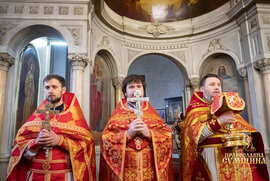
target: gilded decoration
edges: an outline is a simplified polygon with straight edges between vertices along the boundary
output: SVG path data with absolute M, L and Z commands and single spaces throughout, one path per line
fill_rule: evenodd
M 109 179 L 113 181 L 112 177 L 116 178 L 119 180 L 125 180 L 130 179 L 134 181 L 141 177 L 141 180 L 148 180 L 146 179 L 154 180 L 154 174 L 157 180 L 163 180 L 162 175 L 167 173 L 171 159 L 172 149 L 171 136 L 171 132 L 148 102 L 144 102 L 142 109 L 143 113 L 142 119 L 151 131 L 152 135 L 152 142 L 142 137 L 138 138 L 127 138 L 127 131 L 131 122 L 138 117 L 133 110 L 129 110 L 127 107 L 126 99 L 123 99 L 117 106 L 114 112 L 102 134 L 101 155 L 102 155 L 101 164 L 108 170 L 103 174 L 109 173 L 113 173 L 104 177 Z M 167 176 L 164 180 L 170 180 Z

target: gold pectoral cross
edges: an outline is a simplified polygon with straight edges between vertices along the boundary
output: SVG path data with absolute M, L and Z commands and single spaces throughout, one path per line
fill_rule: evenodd
M 45 119 L 42 123 L 42 128 L 47 130 L 49 131 L 51 130 L 50 117 L 51 114 L 57 114 L 60 112 L 57 110 L 52 110 L 50 109 L 54 106 L 53 105 L 51 102 L 47 102 L 45 105 L 45 109 L 41 109 L 36 111 L 36 112 L 41 114 L 45 114 Z M 49 156 L 49 150 L 53 148 L 49 147 L 44 147 L 42 148 L 46 150 L 45 153 L 45 157 L 48 158 Z

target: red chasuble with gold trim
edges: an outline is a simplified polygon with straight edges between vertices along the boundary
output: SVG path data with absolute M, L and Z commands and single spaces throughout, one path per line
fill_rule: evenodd
M 72 172 L 74 181 L 91 181 L 96 180 L 95 157 L 94 142 L 92 134 L 91 134 L 79 104 L 74 94 L 66 92 L 63 96 L 64 108 L 62 113 L 55 115 L 50 115 L 51 130 L 62 137 L 58 145 L 53 147 L 49 150 L 49 154 L 47 158 L 45 156 L 45 149 L 35 143 L 39 133 L 42 129 L 42 123 L 45 119 L 45 115 L 34 112 L 24 125 L 18 131 L 12 151 L 7 174 L 7 181 L 34 180 L 68 180 L 68 174 Z M 27 150 L 37 154 L 29 162 L 24 155 Z M 38 109 L 44 109 L 45 105 L 47 102 L 45 99 Z
M 133 139 L 127 139 L 127 131 L 131 122 L 137 118 L 133 111 L 128 109 L 126 103 L 126 99 L 123 99 L 117 106 L 104 130 L 102 134 L 101 154 L 100 173 L 100 180 L 103 181 L 122 180 L 137 181 L 151 181 L 155 180 L 162 181 L 172 180 L 173 178 L 171 161 L 172 155 L 172 135 L 170 130 L 152 107 L 149 102 L 143 102 L 143 108 L 142 106 L 143 115 L 142 120 L 147 124 L 152 136 L 151 140 L 141 137 L 136 137 Z
M 264 147 L 260 133 L 258 132 L 241 117 L 237 112 L 242 109 L 243 104 L 240 99 L 238 100 L 236 96 L 229 93 L 224 95 L 230 98 L 231 102 L 227 102 L 234 112 L 236 120 L 234 124 L 234 131 L 239 133 L 244 132 L 250 135 L 251 141 L 250 147 L 245 147 L 241 146 L 237 147 L 224 147 L 222 139 L 223 135 L 229 133 L 221 125 L 220 120 L 215 115 L 210 113 L 210 109 L 211 105 L 206 102 L 203 98 L 203 92 L 195 92 L 192 97 L 186 112 L 186 116 L 184 120 L 180 125 L 181 129 L 181 168 L 182 166 L 181 180 L 187 181 L 194 180 L 212 180 L 210 171 L 204 159 L 200 154 L 204 148 L 214 148 L 215 154 L 212 156 L 215 157 L 218 180 L 227 181 L 235 181 L 268 180 L 268 175 L 265 158 Z M 214 134 L 199 144 L 200 137 L 205 126 L 207 126 Z M 217 112 L 217 107 L 221 107 L 217 100 L 212 107 L 212 112 Z M 233 100 L 237 100 L 234 105 Z

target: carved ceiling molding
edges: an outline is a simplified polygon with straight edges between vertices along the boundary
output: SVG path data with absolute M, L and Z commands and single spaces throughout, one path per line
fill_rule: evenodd
M 188 48 L 188 44 L 186 43 L 181 43 L 183 44 L 177 43 L 179 44 L 163 45 L 153 45 L 138 43 L 129 42 L 125 42 L 125 46 L 133 48 L 141 49 L 146 50 L 168 50 L 177 49 Z M 162 44 L 161 42 L 160 44 Z
M 31 3 L 23 5 L 14 3 L 15 4 L 11 3 L 10 4 L 6 4 L 0 5 L 0 14 L 10 14 L 14 13 L 16 15 L 22 14 L 29 15 L 34 15 L 39 14 L 40 16 L 45 15 L 64 15 L 64 16 L 68 15 L 72 15 L 79 16 L 84 15 L 84 7 L 80 6 L 75 6 L 73 7 L 69 5 L 60 4 L 54 5 L 56 4 L 37 4 Z M 10 8 L 10 13 L 9 11 Z
M 101 41 L 98 43 L 97 47 L 103 49 L 107 49 L 110 50 L 114 55 L 114 52 L 109 39 L 108 36 L 103 36 Z
M 146 32 L 153 35 L 153 37 L 157 38 L 162 34 L 164 34 L 168 32 L 168 31 L 172 31 L 176 29 L 175 28 L 168 26 L 161 24 L 163 23 L 156 22 L 154 22 L 149 25 L 143 25 L 139 27 L 139 29 L 144 30 L 148 31 Z
M 128 49 L 128 61 L 129 63 L 132 59 L 134 57 L 140 53 L 141 52 L 143 51 L 134 50 Z
M 270 24 L 270 16 L 262 16 L 263 23 L 266 24 Z
M 205 53 L 202 58 L 203 59 L 212 52 L 214 51 L 221 50 L 229 51 L 229 49 L 219 43 L 219 39 L 213 39 L 209 44 L 207 51 Z
M 83 15 L 83 7 L 74 7 L 74 15 Z
M 75 46 L 79 46 L 81 43 L 81 31 L 82 27 L 80 26 L 65 26 L 67 29 L 71 34 L 73 38 L 73 43 Z

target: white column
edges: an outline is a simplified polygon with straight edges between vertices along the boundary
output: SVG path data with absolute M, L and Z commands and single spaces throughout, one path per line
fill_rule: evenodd
M 122 89 L 122 85 L 124 78 L 122 77 L 115 77 L 111 80 L 113 81 L 113 85 L 115 88 L 115 103 L 116 105 L 120 102 L 123 97 Z
M 14 64 L 14 58 L 7 54 L 5 54 L 1 53 L 0 56 L 0 134 L 2 138 L 2 129 L 4 113 L 5 101 L 6 85 L 7 73 L 10 66 Z M 0 144 L 1 146 L 1 142 Z
M 262 74 L 264 91 L 264 97 L 266 109 L 266 113 L 265 126 L 267 126 L 266 133 L 266 140 L 264 140 L 268 142 L 267 146 L 268 145 L 270 144 L 270 120 L 269 122 L 270 118 L 270 58 L 265 58 L 256 62 L 255 61 L 254 67 L 259 70 L 260 70 L 261 74 Z M 268 173 L 270 173 L 270 167 L 269 169 L 270 163 L 270 152 L 269 147 L 265 146 L 266 161 L 268 168 Z M 264 144 L 266 144 L 265 142 Z
M 243 78 L 244 82 L 245 93 L 246 99 L 246 103 L 248 115 L 248 120 L 249 124 L 253 125 L 252 113 L 251 102 L 250 95 L 249 86 L 247 73 L 247 69 L 245 68 L 240 68 L 238 71 L 241 77 Z
M 267 128 L 268 136 L 270 136 L 270 121 L 269 123 L 270 117 L 270 58 L 265 58 L 256 62 L 255 61 L 254 67 L 260 70 L 262 75 L 263 80 L 264 94 L 266 106 L 267 122 Z
M 183 109 L 184 109 L 183 111 L 184 115 L 189 104 L 191 97 L 191 84 L 189 80 L 186 80 L 185 84 L 184 93 L 184 98 L 183 103 L 184 101 Z
M 84 81 L 83 83 L 84 77 L 84 70 L 87 65 L 89 61 L 88 56 L 87 58 L 86 54 L 69 54 L 68 58 L 72 65 L 71 72 L 71 76 L 70 86 L 71 92 L 75 93 L 76 96 L 81 106 L 84 104 L 82 104 L 83 98 L 83 87 Z

